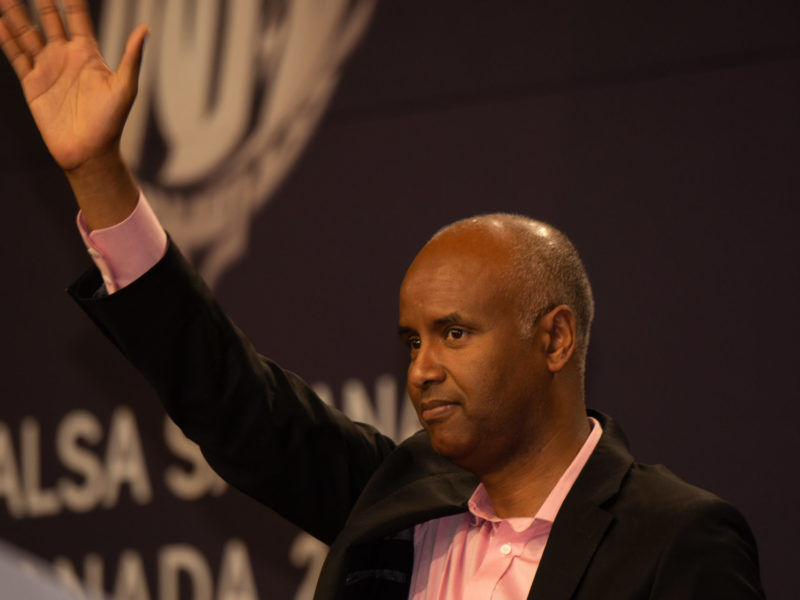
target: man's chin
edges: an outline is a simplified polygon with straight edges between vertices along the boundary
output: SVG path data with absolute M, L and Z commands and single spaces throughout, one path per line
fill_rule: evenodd
M 468 441 L 459 436 L 449 435 L 445 432 L 439 431 L 434 427 L 426 428 L 434 451 L 441 456 L 447 459 L 458 466 L 469 470 L 469 458 L 470 454 Z

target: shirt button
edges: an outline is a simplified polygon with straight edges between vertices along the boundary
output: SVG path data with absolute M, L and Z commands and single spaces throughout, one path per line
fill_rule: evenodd
M 505 543 L 507 544 L 503 544 L 500 548 L 500 552 L 505 556 L 506 556 L 511 553 L 511 548 L 510 544 Z

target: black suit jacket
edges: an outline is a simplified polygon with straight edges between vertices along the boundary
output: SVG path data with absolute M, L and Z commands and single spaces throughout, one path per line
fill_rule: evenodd
M 323 403 L 301 379 L 257 354 L 173 246 L 149 273 L 111 297 L 103 295 L 99 274 L 93 269 L 69 290 L 93 320 L 154 385 L 170 415 L 202 449 L 210 464 L 227 480 L 332 547 L 317 586 L 316 599 L 364 598 L 407 599 L 413 560 L 413 528 L 416 523 L 462 511 L 478 480 L 434 453 L 423 431 L 398 446 L 370 426 L 353 422 Z M 538 599 L 594 599 L 761 598 L 755 542 L 741 515 L 728 503 L 675 477 L 665 467 L 636 464 L 617 425 L 606 416 L 595 412 L 605 432 L 557 515 L 529 597 Z

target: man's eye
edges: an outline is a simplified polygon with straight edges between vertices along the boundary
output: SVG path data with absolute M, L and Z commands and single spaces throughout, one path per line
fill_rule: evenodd
M 414 337 L 412 338 L 408 338 L 406 342 L 408 347 L 412 350 L 416 350 L 419 349 L 421 343 L 419 338 Z
M 446 333 L 446 337 L 449 339 L 458 340 L 462 339 L 466 335 L 466 331 L 460 328 L 452 327 L 447 329 Z

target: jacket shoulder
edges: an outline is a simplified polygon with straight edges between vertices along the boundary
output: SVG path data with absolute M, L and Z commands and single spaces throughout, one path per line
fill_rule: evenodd
M 587 465 L 588 470 L 572 506 L 573 518 L 582 510 L 597 510 L 595 516 L 604 516 L 608 523 L 581 581 L 579 598 L 600 597 L 587 591 L 606 589 L 610 597 L 631 598 L 763 598 L 755 539 L 744 517 L 732 504 L 713 493 L 684 481 L 665 466 L 645 464 L 633 459 L 621 430 L 607 416 L 599 451 Z

